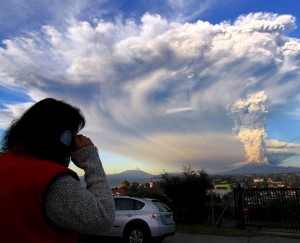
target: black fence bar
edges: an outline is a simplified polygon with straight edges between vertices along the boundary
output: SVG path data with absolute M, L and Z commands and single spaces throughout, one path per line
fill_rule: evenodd
M 268 229 L 273 229 L 279 231 L 300 231 L 300 188 L 249 188 L 234 188 L 234 196 L 237 224 L 239 228 Z

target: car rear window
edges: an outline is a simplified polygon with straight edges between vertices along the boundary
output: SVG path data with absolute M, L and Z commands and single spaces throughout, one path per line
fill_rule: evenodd
M 162 202 L 158 200 L 152 200 L 152 203 L 157 207 L 160 212 L 169 212 L 171 211 L 169 207 Z

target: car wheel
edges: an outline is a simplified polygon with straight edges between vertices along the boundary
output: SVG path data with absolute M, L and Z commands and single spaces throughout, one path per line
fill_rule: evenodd
M 129 228 L 125 236 L 126 240 L 127 243 L 146 243 L 148 240 L 148 236 L 147 231 L 144 227 L 137 225 L 138 226 L 133 226 Z

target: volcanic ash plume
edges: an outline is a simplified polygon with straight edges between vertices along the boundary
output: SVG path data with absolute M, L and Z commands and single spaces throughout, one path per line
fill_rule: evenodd
M 267 137 L 267 134 L 265 129 L 267 124 L 267 111 L 266 106 L 267 96 L 263 90 L 258 92 L 247 95 L 246 99 L 241 99 L 235 102 L 230 108 L 230 110 L 234 117 L 235 125 L 234 129 L 238 134 L 241 141 L 244 145 L 245 153 L 246 151 L 247 162 L 251 163 L 256 162 L 264 163 L 268 163 L 268 160 L 266 156 L 266 152 L 265 141 Z

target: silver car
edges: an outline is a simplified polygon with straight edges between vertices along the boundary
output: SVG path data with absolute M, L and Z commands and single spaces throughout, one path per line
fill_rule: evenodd
M 163 241 L 165 237 L 170 236 L 175 234 L 175 224 L 173 218 L 173 214 L 167 205 L 156 199 L 122 196 L 114 197 L 116 209 L 114 227 L 107 233 L 105 235 L 123 238 L 127 243 L 144 243 L 155 238 L 159 243 Z

